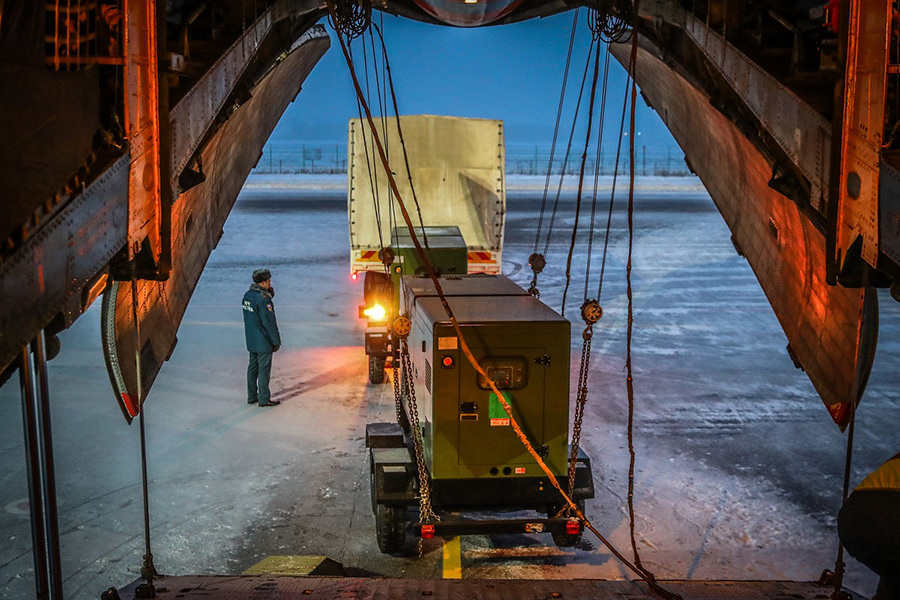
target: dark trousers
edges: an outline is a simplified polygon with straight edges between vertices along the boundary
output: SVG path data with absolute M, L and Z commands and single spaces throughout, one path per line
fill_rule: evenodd
M 272 361 L 272 352 L 262 353 L 255 353 L 251 352 L 247 374 L 248 403 L 257 401 L 261 404 L 267 404 L 270 399 L 269 383 Z
M 882 577 L 875 598 L 879 600 L 900 600 L 900 491 L 886 490 L 861 490 L 852 492 L 838 514 L 838 531 L 840 539 L 849 554 Z

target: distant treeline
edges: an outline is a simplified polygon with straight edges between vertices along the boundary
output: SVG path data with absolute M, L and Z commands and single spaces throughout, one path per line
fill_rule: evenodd
M 347 156 L 346 143 L 333 143 L 270 141 L 265 147 L 254 172 L 264 174 L 336 174 L 347 173 Z M 546 175 L 549 167 L 552 174 L 560 174 L 564 169 L 567 174 L 578 174 L 580 167 L 582 148 L 572 147 L 566 161 L 565 148 L 557 148 L 551 166 L 550 161 L 550 148 L 546 146 L 521 144 L 508 144 L 506 150 L 506 171 L 508 175 Z M 688 175 L 689 171 L 681 151 L 670 147 L 657 147 L 639 144 L 635 148 L 635 169 L 637 175 L 680 176 Z M 594 149 L 588 157 L 586 164 L 586 173 L 592 177 L 599 162 L 600 175 L 610 175 L 615 172 L 617 159 L 615 147 L 602 151 L 599 160 Z M 629 172 L 628 150 L 624 146 L 618 160 L 618 170 L 621 175 Z

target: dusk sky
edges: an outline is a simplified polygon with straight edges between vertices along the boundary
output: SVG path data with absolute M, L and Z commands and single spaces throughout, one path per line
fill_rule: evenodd
M 537 145 L 550 148 L 574 12 L 512 25 L 466 29 L 428 25 L 375 11 L 373 19 L 382 21 L 401 114 L 433 114 L 498 119 L 505 121 L 507 145 Z M 347 121 L 358 114 L 349 72 L 333 31 L 329 28 L 333 45 L 309 76 L 295 102 L 288 109 L 273 134 L 272 141 L 341 142 L 346 140 Z M 562 116 L 560 139 L 564 140 L 571 126 L 575 100 L 588 55 L 590 39 L 585 13 L 581 10 L 572 62 L 566 112 Z M 623 103 L 626 76 L 625 69 L 613 58 L 610 64 L 604 147 L 614 147 Z M 637 128 L 642 146 L 658 149 L 678 147 L 657 115 L 638 98 Z M 573 144 L 583 144 L 590 74 L 580 119 L 582 126 Z M 359 78 L 363 77 L 361 40 L 354 42 Z M 595 114 L 599 114 L 599 92 Z

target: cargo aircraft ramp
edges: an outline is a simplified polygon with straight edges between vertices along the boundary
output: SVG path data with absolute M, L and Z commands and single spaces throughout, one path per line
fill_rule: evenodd
M 521 580 L 505 581 L 472 579 L 466 580 L 427 580 L 382 578 L 288 577 L 244 577 L 171 577 L 158 579 L 165 592 L 158 587 L 156 598 L 160 600 L 187 600 L 215 598 L 219 600 L 246 600 L 260 598 L 275 600 L 341 600 L 349 598 L 356 600 L 409 600 L 425 598 L 432 600 L 550 600 L 554 599 L 579 600 L 640 600 L 657 598 L 643 586 L 629 581 L 580 580 Z M 821 600 L 831 594 L 831 587 L 818 583 L 771 581 L 673 581 L 659 582 L 686 600 Z M 119 590 L 122 600 L 136 599 L 135 584 Z M 848 592 L 847 600 L 859 600 L 863 597 Z

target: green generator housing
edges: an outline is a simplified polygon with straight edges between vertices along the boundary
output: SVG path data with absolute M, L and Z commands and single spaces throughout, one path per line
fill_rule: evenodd
M 517 437 L 505 411 L 486 381 L 481 378 L 459 348 L 459 341 L 430 279 L 404 276 L 403 281 L 404 309 L 412 321 L 409 345 L 427 467 L 432 479 L 436 501 L 445 505 L 466 505 L 469 494 L 479 505 L 521 501 L 530 505 L 557 498 L 545 475 Z M 474 355 L 507 399 L 520 426 L 555 476 L 567 476 L 569 403 L 570 322 L 503 275 L 443 275 L 440 284 Z M 493 502 L 484 501 L 495 493 L 501 496 Z
M 428 260 L 439 275 L 450 274 L 466 274 L 468 270 L 468 248 L 458 226 L 428 226 L 413 228 L 424 250 L 426 236 L 428 243 Z M 400 278 L 406 276 L 428 276 L 426 265 L 422 262 L 413 242 L 408 227 L 398 227 L 393 228 L 391 239 L 391 247 L 396 254 L 392 270 L 395 314 L 399 314 L 400 288 Z

